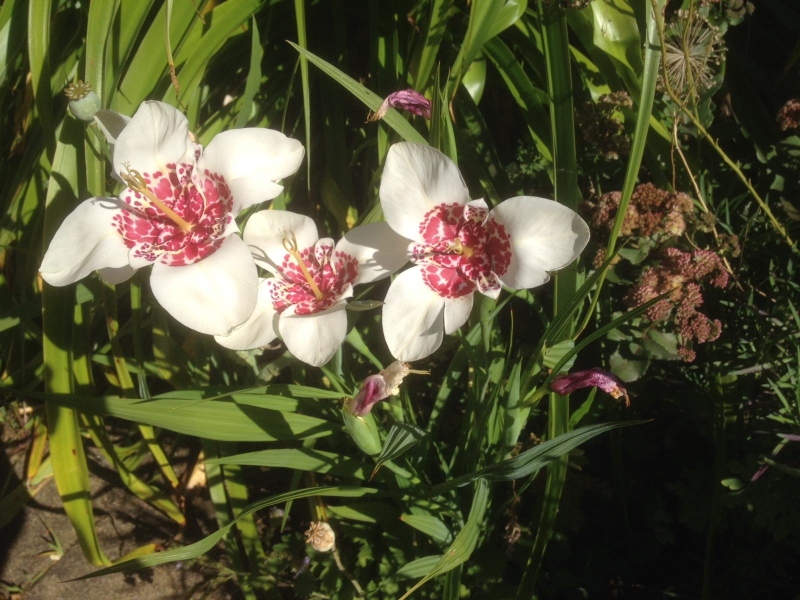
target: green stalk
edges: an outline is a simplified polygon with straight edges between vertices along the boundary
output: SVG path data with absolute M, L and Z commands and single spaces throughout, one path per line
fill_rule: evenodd
M 54 477 L 65 511 L 76 533 L 78 541 L 87 560 L 97 566 L 111 564 L 100 548 L 94 521 L 89 482 L 89 474 L 78 421 L 78 412 L 47 401 L 46 411 L 50 451 Z M 74 286 L 56 288 L 44 283 L 42 292 L 43 350 L 45 392 L 66 395 L 73 393 L 72 350 L 72 326 L 74 314 Z M 44 231 L 45 249 L 66 214 L 77 204 L 79 147 L 83 145 L 83 126 L 68 116 L 62 127 L 60 140 L 55 152 L 53 164 L 53 175 L 50 180 L 45 204 Z
M 309 192 L 311 188 L 311 123 L 310 100 L 308 61 L 305 55 L 301 53 L 300 59 L 301 79 L 303 91 L 304 114 L 306 147 L 307 182 Z M 308 46 L 307 42 L 304 0 L 295 0 L 295 8 L 298 37 L 298 46 L 306 51 Z
M 131 299 L 131 317 L 133 332 L 134 353 L 138 369 L 142 394 L 145 398 L 149 397 L 144 374 L 144 356 L 142 344 L 142 331 L 141 327 L 142 311 L 142 289 L 137 277 L 131 283 L 130 291 Z M 146 424 L 139 424 L 139 429 L 146 444 L 162 473 L 173 489 L 178 489 L 179 481 L 172 467 L 163 450 L 158 443 L 154 427 Z
M 661 47 L 658 42 L 658 28 L 652 10 L 647 10 L 647 32 L 643 72 L 636 125 L 619 206 L 612 231 L 606 249 L 606 257 L 610 256 L 614 253 L 619 235 L 630 203 L 641 165 L 649 129 L 661 57 Z M 592 316 L 608 270 L 604 270 L 599 281 L 589 309 L 578 331 L 584 330 Z M 666 0 L 657 0 L 658 10 L 662 10 Z
M 539 7 L 545 56 L 553 142 L 555 200 L 576 211 L 580 200 L 577 176 L 570 56 L 566 14 L 558 8 L 539 3 Z M 565 455 L 553 461 L 548 468 L 542 509 L 536 529 L 537 533 L 517 594 L 519 600 L 532 597 L 540 566 L 553 529 L 563 487 L 569 458 Z M 569 397 L 550 393 L 548 416 L 547 439 L 553 439 L 569 431 Z M 556 274 L 555 281 L 554 316 L 565 310 L 579 287 L 577 271 L 573 267 Z M 574 321 L 564 328 L 563 339 L 573 337 Z

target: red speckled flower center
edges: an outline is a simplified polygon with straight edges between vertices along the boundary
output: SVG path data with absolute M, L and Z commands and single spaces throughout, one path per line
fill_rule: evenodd
M 271 299 L 276 310 L 281 313 L 293 305 L 296 315 L 308 315 L 321 312 L 333 306 L 342 295 L 355 281 L 358 274 L 358 260 L 346 253 L 335 250 L 332 244 L 322 240 L 314 246 L 298 251 L 309 274 L 323 296 L 318 299 L 294 257 L 287 252 L 278 266 L 278 270 L 283 277 L 275 277 L 267 281 Z
M 210 255 L 220 247 L 225 239 L 220 236 L 233 220 L 231 213 L 233 201 L 230 191 L 221 175 L 206 170 L 196 183 L 192 181 L 193 165 L 187 163 L 175 164 L 167 164 L 167 170 L 141 174 L 148 191 L 191 226 L 190 230 L 182 231 L 180 227 L 143 194 L 128 188 L 119 197 L 132 208 L 116 215 L 113 219 L 114 225 L 129 248 L 133 249 L 133 257 L 153 262 L 157 260 L 169 266 L 182 266 L 192 264 Z
M 508 269 L 511 260 L 510 237 L 503 226 L 487 216 L 487 210 L 474 204 L 463 206 L 456 204 L 442 204 L 427 212 L 418 230 L 426 243 L 411 244 L 410 251 L 413 262 L 422 265 L 422 276 L 426 284 L 444 298 L 457 298 L 478 290 L 484 293 L 500 290 L 501 284 L 499 279 Z

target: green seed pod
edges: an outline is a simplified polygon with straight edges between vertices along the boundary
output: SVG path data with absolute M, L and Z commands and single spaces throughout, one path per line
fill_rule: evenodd
M 68 85 L 65 90 L 65 94 L 69 100 L 69 106 L 70 110 L 77 119 L 88 122 L 92 121 L 95 114 L 101 107 L 101 103 L 100 99 L 95 92 L 91 90 L 91 86 L 87 83 L 77 81 Z
M 362 418 L 351 414 L 346 405 L 342 410 L 344 422 L 353 440 L 362 451 L 371 456 L 378 455 L 382 448 L 377 424 L 372 414 L 366 414 Z

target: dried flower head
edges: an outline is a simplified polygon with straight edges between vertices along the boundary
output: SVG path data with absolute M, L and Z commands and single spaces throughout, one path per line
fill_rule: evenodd
M 717 68 L 721 63 L 725 50 L 719 30 L 696 13 L 680 10 L 676 21 L 667 32 L 665 53 L 666 75 L 673 90 L 682 96 L 692 93 L 701 93 L 711 88 L 714 84 Z
M 620 113 L 620 109 L 632 107 L 632 101 L 627 92 L 621 91 L 600 96 L 597 103 L 585 102 L 576 113 L 576 126 L 591 153 L 599 154 L 606 160 L 616 160 L 623 154 L 629 153 L 630 141 L 625 132 L 623 119 Z
M 319 522 L 311 522 L 309 528 L 305 533 L 307 543 L 311 544 L 314 549 L 321 552 L 329 552 L 335 547 L 335 533 L 327 522 L 321 521 Z
M 579 389 L 590 387 L 597 387 L 609 394 L 616 399 L 625 398 L 626 407 L 630 405 L 630 400 L 626 390 L 621 380 L 614 375 L 599 368 L 595 367 L 590 369 L 576 372 L 558 377 L 553 380 L 550 385 L 551 390 L 561 395 L 567 395 Z
M 412 89 L 407 89 L 392 93 L 386 98 L 375 113 L 371 114 L 366 118 L 368 122 L 378 121 L 384 117 L 389 108 L 405 110 L 415 115 L 421 116 L 428 120 L 431 120 L 431 102 L 418 92 Z
M 800 128 L 800 99 L 790 99 L 779 111 L 776 118 L 780 128 L 785 131 L 796 129 Z
M 364 381 L 357 395 L 347 406 L 351 413 L 357 416 L 363 416 L 369 413 L 374 405 L 385 398 L 399 394 L 399 387 L 404 378 L 410 373 L 423 374 L 428 374 L 428 371 L 411 370 L 409 364 L 401 361 L 395 361 L 376 375 L 368 376 Z

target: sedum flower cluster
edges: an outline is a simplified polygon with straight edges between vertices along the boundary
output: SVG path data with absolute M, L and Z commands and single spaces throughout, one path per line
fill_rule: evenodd
M 702 287 L 706 285 L 722 289 L 728 286 L 729 276 L 720 257 L 715 253 L 708 250 L 697 250 L 691 253 L 667 247 L 660 262 L 655 266 L 645 268 L 642 272 L 638 284 L 632 288 L 623 300 L 629 308 L 635 308 L 665 293 L 670 295 L 651 306 L 644 314 L 650 322 L 656 323 L 672 319 L 681 341 L 678 352 L 685 362 L 692 362 L 697 355 L 691 346 L 716 340 L 721 335 L 722 325 L 718 319 L 712 320 L 697 309 L 703 304 Z
M 692 213 L 692 199 L 684 193 L 673 193 L 658 189 L 651 182 L 637 186 L 632 195 L 620 232 L 620 236 L 647 238 L 658 235 L 681 236 L 686 231 L 688 218 Z M 618 190 L 603 195 L 596 201 L 587 201 L 582 204 L 581 211 L 587 218 L 596 241 L 603 244 L 607 241 L 613 228 L 622 195 Z M 605 248 L 600 248 L 594 257 L 594 265 L 599 266 L 605 259 Z
M 389 277 L 411 262 L 391 283 L 383 307 L 382 326 L 388 348 L 399 362 L 423 359 L 438 349 L 444 335 L 453 333 L 469 318 L 475 291 L 495 299 L 503 286 L 516 289 L 539 287 L 549 279 L 548 272 L 570 265 L 589 242 L 589 228 L 579 215 L 552 200 L 525 196 L 512 198 L 492 208 L 482 199 L 472 200 L 457 166 L 439 151 L 421 144 L 397 143 L 389 149 L 379 190 L 385 221 L 353 228 L 338 241 L 321 234 L 310 217 L 286 211 L 262 210 L 252 215 L 241 233 L 236 220 L 241 211 L 273 199 L 283 190 L 278 182 L 298 170 L 304 155 L 302 144 L 278 132 L 257 127 L 221 132 L 204 148 L 191 139 L 187 119 L 177 109 L 160 102 L 144 102 L 132 118 L 109 111 L 98 111 L 94 118 L 112 146 L 112 175 L 124 186 L 118 196 L 86 199 L 67 217 L 51 241 L 39 271 L 49 285 L 62 286 L 78 281 L 96 270 L 109 283 L 123 283 L 139 269 L 152 265 L 150 283 L 154 297 L 175 319 L 194 330 L 211 335 L 224 347 L 242 350 L 260 348 L 280 337 L 290 352 L 303 362 L 319 367 L 331 359 L 347 335 L 346 307 L 355 286 Z M 362 399 L 362 412 L 397 387 L 390 376 Z M 407 90 L 397 106 L 409 103 Z

